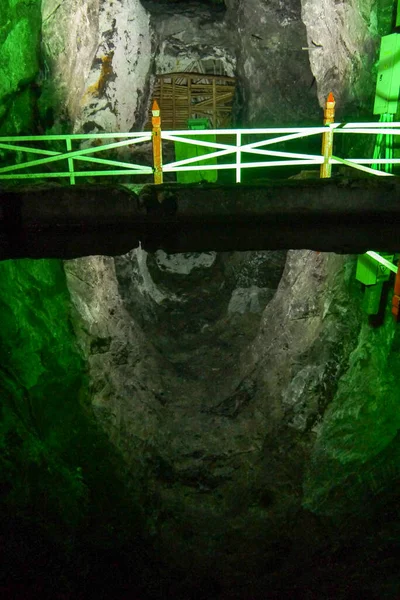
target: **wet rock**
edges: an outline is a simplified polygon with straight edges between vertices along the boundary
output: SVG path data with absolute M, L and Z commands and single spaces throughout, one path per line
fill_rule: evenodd
M 348 369 L 340 380 L 335 397 L 329 407 L 319 432 L 308 469 L 305 491 L 305 505 L 320 514 L 341 515 L 349 513 L 359 504 L 366 501 L 366 515 L 373 504 L 373 498 L 391 487 L 393 480 L 398 477 L 398 459 L 400 448 L 398 431 L 400 427 L 398 408 L 399 394 L 395 380 L 395 370 L 398 363 L 399 333 L 388 313 L 383 327 L 374 329 L 365 321 L 361 327 L 354 350 L 350 355 Z
M 133 460 L 140 470 L 143 457 L 136 451 L 151 438 L 159 428 L 163 399 L 168 387 L 168 365 L 163 361 L 126 312 L 119 295 L 113 259 L 102 257 L 89 257 L 65 262 L 67 281 L 74 308 L 73 319 L 81 350 L 88 362 L 91 385 L 92 405 L 96 419 L 107 433 L 111 441 L 122 450 L 128 463 Z M 136 418 L 138 430 L 132 426 Z
M 193 269 L 208 268 L 212 266 L 216 259 L 216 253 L 214 252 L 200 253 L 202 254 L 195 253 L 191 253 L 170 255 L 161 250 L 155 253 L 155 260 L 160 270 L 165 270 L 174 273 L 188 276 Z

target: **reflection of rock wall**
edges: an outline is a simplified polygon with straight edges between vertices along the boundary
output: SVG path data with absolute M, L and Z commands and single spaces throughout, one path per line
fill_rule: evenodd
M 387 309 L 384 325 L 374 330 L 371 326 L 364 322 L 357 340 L 357 346 L 350 356 L 348 370 L 341 380 L 336 394 L 329 408 L 313 451 L 305 484 L 304 504 L 313 511 L 322 514 L 338 515 L 366 501 L 366 511 L 372 503 L 374 497 L 383 491 L 387 493 L 400 475 L 400 414 L 398 409 L 399 393 L 396 378 L 400 359 L 399 346 L 400 333 Z
M 307 45 L 309 49 L 310 65 L 317 82 L 319 103 L 322 107 L 329 92 L 333 91 L 339 109 L 348 102 L 356 102 L 358 111 L 364 107 L 368 112 L 372 112 L 373 93 L 375 88 L 375 79 L 371 71 L 376 55 L 376 2 L 372 0 L 337 2 L 337 0 L 302 0 L 302 17 L 307 29 Z
M 303 475 L 326 409 L 334 395 L 359 329 L 359 313 L 349 292 L 351 264 L 346 258 L 309 252 L 290 252 L 281 282 L 277 288 L 285 255 L 270 252 L 182 255 L 170 257 L 160 252 L 153 255 L 137 250 L 116 259 L 94 257 L 66 263 L 68 283 L 77 312 L 75 319 L 76 332 L 89 362 L 93 408 L 98 421 L 132 466 L 139 462 L 152 497 L 147 505 L 164 557 L 174 548 L 171 560 L 180 568 L 189 568 L 200 578 L 202 570 L 223 569 L 221 583 L 229 588 L 248 580 L 249 572 L 265 577 L 265 565 L 275 556 L 274 568 L 284 562 L 287 548 L 292 545 L 291 517 L 301 508 Z M 295 521 L 300 530 L 306 527 L 301 511 Z
M 113 259 L 108 257 L 89 257 L 64 262 L 68 287 L 75 310 L 73 317 L 76 327 L 76 333 L 82 353 L 88 360 L 91 385 L 91 402 L 96 419 L 111 440 L 121 451 L 130 466 L 144 463 L 145 448 L 152 444 L 154 437 L 161 428 L 160 413 L 165 391 L 168 386 L 168 371 L 157 353 L 127 312 L 120 297 Z
M 123 0 L 119 2 L 109 2 L 105 0 L 89 0 L 85 3 L 78 0 L 66 0 L 60 4 L 50 0 L 44 0 L 42 7 L 43 19 L 43 49 L 49 72 L 47 85 L 48 103 L 55 104 L 54 112 L 63 113 L 65 118 L 73 122 L 75 131 L 128 131 L 135 125 L 139 130 L 143 117 L 143 94 L 146 89 L 151 61 L 151 38 L 148 15 L 138 0 Z

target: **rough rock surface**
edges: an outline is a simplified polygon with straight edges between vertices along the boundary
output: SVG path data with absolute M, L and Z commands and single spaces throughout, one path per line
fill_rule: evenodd
M 328 410 L 314 449 L 308 469 L 304 504 L 312 510 L 321 514 L 337 515 L 351 510 L 355 505 L 365 503 L 365 511 L 369 509 L 373 498 L 383 491 L 387 493 L 399 475 L 400 440 L 398 433 L 400 426 L 400 417 L 398 409 L 399 393 L 396 382 L 396 369 L 399 361 L 398 342 L 399 334 L 388 313 L 384 325 L 374 330 L 369 323 L 364 322 L 359 334 L 356 347 L 349 357 L 348 371 L 340 380 L 337 392 Z
M 145 522 L 134 488 L 136 480 L 141 490 L 140 474 L 130 473 L 131 489 L 127 488 L 126 465 L 93 416 L 87 371 L 69 317 L 71 305 L 62 262 L 57 260 L 17 260 L 1 262 L 0 267 L 0 302 L 1 312 L 0 355 L 0 575 L 2 594 L 5 598 L 39 597 L 46 599 L 57 597 L 75 598 L 118 597 L 118 577 L 111 581 L 105 573 L 110 564 L 109 548 L 115 553 L 135 539 L 130 551 L 129 571 L 123 576 L 130 581 L 130 594 L 135 598 L 145 597 L 135 587 L 146 568 L 145 549 L 138 538 Z M 101 352 L 101 342 L 96 351 Z
M 122 450 L 129 464 L 134 464 L 143 461 L 146 453 L 145 448 L 150 444 L 155 432 L 160 429 L 160 411 L 159 406 L 164 394 L 164 389 L 168 387 L 168 367 L 132 320 L 123 305 L 118 289 L 113 259 L 104 257 L 91 257 L 65 262 L 65 268 L 68 286 L 75 309 L 76 334 L 83 354 L 89 361 L 93 411 L 96 418 L 115 445 Z
M 284 2 L 277 0 L 247 0 L 243 2 L 236 0 L 227 0 L 227 21 L 231 31 L 237 31 L 236 38 L 238 61 L 238 77 L 241 97 L 238 101 L 238 120 L 240 124 L 264 127 L 273 124 L 288 125 L 294 123 L 314 122 L 320 118 L 313 75 L 310 68 L 307 50 L 302 49 L 307 46 L 306 31 L 301 18 L 301 9 L 299 0 Z
M 23 0 L 3 0 L 1 6 L 0 33 L 0 51 L 1 55 L 0 70 L 0 135 L 23 133 L 28 134 L 34 125 L 36 95 L 35 91 L 34 82 L 39 72 L 40 24 L 40 7 L 38 2 L 27 2 Z
M 46 0 L 42 3 L 42 32 L 44 60 L 47 66 L 47 82 L 42 100 L 42 111 L 46 113 L 46 107 L 64 111 L 63 117 L 73 124 L 75 131 L 91 132 L 98 131 L 129 131 L 134 126 L 139 131 L 143 123 L 147 101 L 145 97 L 151 63 L 151 35 L 149 25 L 149 17 L 139 0 L 124 0 L 117 2 L 109 2 L 105 0 L 91 0 L 84 2 L 69 0 L 62 2 Z
M 176 8 L 168 2 L 146 2 L 145 5 L 151 14 L 151 23 L 154 30 L 156 39 L 154 51 L 155 57 L 155 73 L 162 73 L 186 71 L 195 72 L 208 72 L 222 75 L 235 76 L 236 68 L 236 59 L 235 40 L 233 32 L 229 30 L 224 19 L 224 11 L 214 5 L 207 5 L 196 2 L 192 3 L 187 2 L 178 4 Z
M 338 2 L 337 0 L 302 0 L 302 19 L 307 29 L 307 44 L 309 51 L 311 69 L 316 80 L 320 104 L 322 108 L 330 91 L 335 95 L 338 110 L 342 112 L 351 110 L 371 114 L 375 79 L 370 75 L 376 56 L 377 47 L 379 40 L 377 36 L 377 9 L 375 0 L 350 0 Z
M 311 252 L 290 252 L 281 282 L 275 292 L 283 264 L 275 253 L 217 255 L 211 254 L 170 257 L 160 252 L 150 256 L 141 249 L 114 260 L 94 257 L 72 261 L 66 265 L 70 290 L 77 312 L 74 318 L 76 334 L 89 361 L 95 413 L 108 435 L 133 464 L 142 463 L 142 474 L 149 496 L 147 500 L 156 543 L 175 569 L 186 571 L 184 580 L 171 591 L 184 598 L 193 576 L 203 583 L 208 572 L 230 598 L 244 598 L 243 586 L 250 585 L 253 598 L 263 597 L 260 589 L 275 582 L 275 570 L 284 571 L 299 552 L 297 535 L 303 536 L 309 524 L 308 512 L 302 509 L 304 484 L 306 487 L 305 505 L 325 514 L 315 498 L 343 485 L 335 470 L 324 470 L 325 486 L 317 487 L 323 468 L 307 469 L 311 455 L 317 464 L 323 448 L 339 449 L 335 460 L 342 461 L 340 427 L 331 435 L 336 416 L 324 423 L 327 407 L 341 401 L 339 382 L 346 371 L 360 331 L 359 298 L 353 289 L 354 259 Z M 350 413 L 363 405 L 363 395 L 358 386 L 342 400 Z M 319 525 L 317 539 L 304 538 L 300 549 L 312 554 L 321 546 L 324 528 Z M 254 298 L 255 285 L 266 292 L 256 298 L 265 305 L 241 302 L 239 310 L 231 310 L 239 295 Z M 258 583 L 249 583 L 249 572 L 260 578 Z M 354 495 L 352 508 L 360 501 Z M 342 506 L 341 517 L 350 507 Z

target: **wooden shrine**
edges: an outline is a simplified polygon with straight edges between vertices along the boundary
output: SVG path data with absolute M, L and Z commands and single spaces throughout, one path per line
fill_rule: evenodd
M 165 130 L 176 130 L 187 129 L 188 119 L 208 119 L 210 128 L 226 128 L 231 126 L 231 117 L 233 100 L 235 89 L 236 79 L 232 77 L 211 74 L 182 72 L 158 75 L 153 93 L 153 99 L 157 100 L 161 113 L 161 127 Z M 151 112 L 146 128 L 151 130 Z

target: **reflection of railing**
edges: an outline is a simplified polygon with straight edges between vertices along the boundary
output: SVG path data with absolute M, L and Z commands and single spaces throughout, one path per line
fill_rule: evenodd
M 389 127 L 387 123 L 332 123 L 326 126 L 281 128 L 162 131 L 159 126 L 158 132 L 116 133 L 35 136 L 0 137 L 0 155 L 4 161 L 0 169 L 0 179 L 14 180 L 21 179 L 67 178 L 72 185 L 80 177 L 154 175 L 157 171 L 159 184 L 162 180 L 162 174 L 179 171 L 212 170 L 231 170 L 235 172 L 236 182 L 240 184 L 243 170 L 299 166 L 321 165 L 327 159 L 321 154 L 310 154 L 287 150 L 288 143 L 312 136 L 321 136 L 329 128 L 335 138 L 338 134 L 360 134 L 373 136 L 384 135 L 400 136 L 400 122 L 393 122 Z M 210 153 L 162 164 L 162 151 L 157 157 L 158 164 L 141 165 L 124 160 L 114 160 L 98 157 L 98 153 L 151 142 L 151 140 L 164 148 L 166 144 L 178 142 L 209 148 Z M 391 173 L 374 169 L 367 165 L 381 166 L 400 164 L 400 158 L 343 158 L 333 155 L 328 160 L 331 165 L 344 165 L 378 176 L 392 176 Z M 10 161 L 11 152 L 16 154 L 20 162 L 22 154 L 40 156 L 36 159 L 5 165 L 6 160 Z M 64 162 L 64 169 L 57 171 L 43 170 L 43 166 Z M 228 163 L 204 164 L 207 160 L 233 157 Z M 85 170 L 79 166 L 88 163 L 99 165 L 103 169 Z M 42 147 L 42 143 L 64 146 L 65 150 L 57 150 Z M 285 150 L 272 149 L 278 144 L 285 144 Z M 96 144 L 83 148 L 75 147 L 83 143 Z M 208 135 L 213 137 L 213 142 L 203 139 Z

